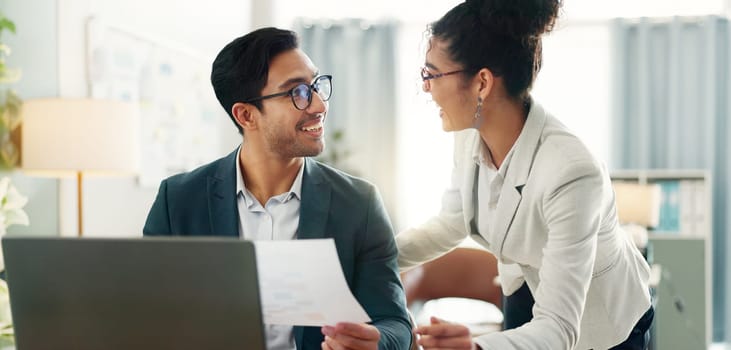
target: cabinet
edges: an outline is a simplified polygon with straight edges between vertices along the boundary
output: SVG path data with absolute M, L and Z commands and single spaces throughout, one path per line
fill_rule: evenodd
M 649 229 L 648 260 L 660 267 L 661 275 L 658 285 L 654 288 L 655 310 L 654 348 L 665 350 L 707 349 L 711 343 L 712 319 L 711 309 L 712 297 L 712 249 L 711 245 L 712 237 L 711 182 L 709 173 L 701 170 L 623 170 L 612 173 L 612 182 L 630 182 L 644 184 L 657 184 L 661 189 L 659 208 L 659 220 L 657 226 Z

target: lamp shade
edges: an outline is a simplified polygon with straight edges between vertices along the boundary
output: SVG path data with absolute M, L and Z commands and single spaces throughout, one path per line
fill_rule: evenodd
M 23 170 L 34 172 L 71 172 L 125 174 L 136 173 L 139 167 L 140 147 L 139 115 L 137 106 L 133 104 L 110 100 L 74 98 L 47 98 L 24 101 L 22 112 L 23 116 L 21 149 Z
M 613 187 L 615 194 L 617 211 L 619 222 L 623 224 L 636 224 L 648 228 L 658 227 L 659 222 L 661 199 L 661 189 L 659 184 L 643 184 L 623 182 L 613 182 Z

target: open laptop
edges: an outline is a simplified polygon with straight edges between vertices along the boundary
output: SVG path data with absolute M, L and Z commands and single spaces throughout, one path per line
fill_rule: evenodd
M 133 238 L 125 239 L 6 237 L 2 240 L 17 348 L 21 350 L 56 349 L 264 349 L 265 345 L 254 247 L 251 242 L 236 239 L 168 238 Z

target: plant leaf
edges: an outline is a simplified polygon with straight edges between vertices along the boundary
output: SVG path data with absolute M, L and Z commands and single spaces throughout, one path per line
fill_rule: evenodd
M 0 19 L 0 32 L 1 34 L 2 30 L 7 30 L 15 34 L 16 32 L 16 27 L 14 22 L 3 16 Z

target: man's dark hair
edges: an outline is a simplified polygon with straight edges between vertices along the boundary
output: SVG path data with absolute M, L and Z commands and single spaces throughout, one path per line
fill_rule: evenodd
M 503 78 L 508 95 L 516 98 L 525 99 L 540 68 L 542 59 L 541 35 L 553 29 L 562 0 L 466 0 L 445 14 L 442 18 L 430 25 L 430 32 L 433 37 L 448 42 L 447 51 L 452 60 L 462 65 L 466 76 L 472 76 L 486 66 L 494 75 Z
M 274 57 L 283 52 L 298 48 L 298 41 L 296 33 L 292 31 L 269 27 L 256 30 L 234 40 L 228 44 L 219 52 L 212 65 L 211 81 L 217 98 L 242 135 L 243 131 L 232 115 L 232 107 L 235 103 L 244 101 L 261 96 L 261 92 L 267 81 L 270 62 Z M 262 101 L 256 101 L 251 103 L 261 111 L 262 107 Z

